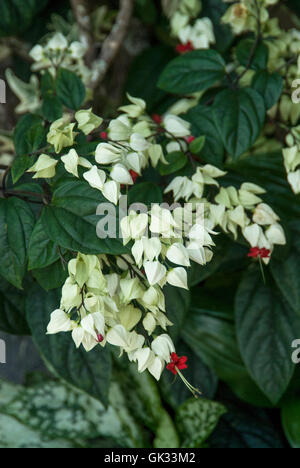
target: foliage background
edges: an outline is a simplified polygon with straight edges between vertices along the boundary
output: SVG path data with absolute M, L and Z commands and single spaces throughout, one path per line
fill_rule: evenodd
M 291 362 L 291 342 L 300 336 L 300 291 L 299 196 L 294 196 L 287 183 L 280 153 L 255 154 L 232 162 L 228 169 L 227 184 L 238 184 L 246 179 L 267 188 L 266 201 L 278 212 L 288 235 L 288 245 L 278 249 L 267 271 L 266 286 L 262 282 L 258 268 L 247 260 L 247 246 L 231 242 L 225 235 L 219 241 L 214 259 L 207 267 L 195 267 L 190 277 L 191 291 L 186 294 L 171 288 L 166 292 L 168 316 L 175 322 L 172 332 L 179 353 L 189 356 L 188 380 L 199 384 L 204 398 L 193 401 L 183 385 L 166 374 L 158 385 L 149 375 L 140 375 L 124 361 L 119 362 L 112 353 L 96 350 L 88 354 L 82 351 L 75 352 L 70 338 L 66 336 L 46 337 L 45 332 L 50 312 L 59 302 L 59 289 L 66 276 L 56 255 L 44 270 L 36 263 L 26 276 L 23 290 L 18 289 L 24 273 L 21 264 L 13 271 L 3 252 L 0 263 L 0 338 L 4 337 L 8 344 L 8 364 L 0 367 L 0 447 L 186 447 L 271 448 L 300 447 L 300 368 Z M 146 99 L 150 113 L 163 113 L 177 97 L 157 87 L 157 82 L 166 66 L 176 55 L 159 2 L 150 0 L 137 0 L 134 19 L 127 39 L 101 88 L 94 99 L 94 110 L 105 117 L 113 117 L 126 92 Z M 0 32 L 2 48 L 1 76 L 9 65 L 23 81 L 30 78 L 29 64 L 18 52 L 18 43 L 33 45 L 49 30 L 61 27 L 57 14 L 68 20 L 71 14 L 68 1 L 2 1 L 0 7 Z M 210 110 L 202 103 L 187 114 L 196 135 L 207 135 L 205 153 L 208 163 L 223 165 L 224 146 L 216 141 Z M 216 27 L 218 52 L 225 54 L 233 39 L 228 28 L 221 25 L 220 18 L 225 6 L 220 0 L 204 0 L 205 14 L 211 17 Z M 14 112 L 16 98 L 9 91 L 7 105 L 0 107 L 1 127 L 9 132 L 18 123 L 18 117 Z M 289 1 L 289 11 L 279 9 L 274 12 L 288 25 L 298 22 L 299 7 L 297 1 Z M 24 136 L 33 120 L 23 120 L 14 136 L 16 148 L 24 143 Z M 149 171 L 142 182 L 153 181 L 153 174 Z M 24 207 L 28 220 L 27 226 L 35 222 Z M 4 52 L 7 45 L 14 51 L 7 56 Z M 15 218 L 15 233 L 21 231 Z M 41 233 L 40 242 L 46 242 Z M 19 185 L 28 183 L 24 178 Z

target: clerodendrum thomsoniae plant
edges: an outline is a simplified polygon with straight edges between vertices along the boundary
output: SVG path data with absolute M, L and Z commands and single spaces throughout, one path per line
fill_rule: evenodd
M 41 73 L 41 86 L 37 78 L 32 78 L 30 92 L 9 70 L 6 77 L 21 100 L 20 111 L 29 110 L 41 116 L 23 122 L 26 139 L 32 138 L 30 162 L 14 165 L 13 174 L 15 181 L 26 171 L 39 181 L 43 190 L 42 201 L 49 207 L 63 208 L 63 196 L 68 193 L 71 205 L 73 191 L 96 201 L 110 213 L 106 217 L 99 207 L 102 218 L 97 229 L 92 220 L 96 213 L 77 212 L 79 217 L 85 217 L 87 229 L 61 218 L 59 236 L 53 226 L 46 228 L 50 238 L 59 245 L 62 262 L 68 262 L 68 277 L 62 289 L 61 302 L 51 316 L 47 334 L 70 332 L 77 347 L 83 346 L 88 352 L 96 346 L 114 345 L 135 362 L 140 372 L 148 370 L 158 381 L 166 365 L 171 372 L 180 375 L 193 393 L 197 393 L 180 372 L 187 367 L 185 356 L 179 358 L 168 332 L 172 324 L 167 314 L 164 293 L 165 285 L 187 289 L 189 269 L 196 263 L 203 266 L 212 261 L 219 232 L 227 233 L 232 240 L 250 244 L 249 256 L 258 259 L 262 270 L 269 262 L 275 246 L 286 244 L 285 234 L 278 216 L 264 200 L 265 189 L 256 183 L 244 182 L 238 186 L 228 183 L 226 163 L 231 163 L 256 145 L 260 148 L 275 143 L 269 136 L 278 124 L 285 129 L 289 148 L 283 150 L 290 183 L 295 191 L 299 191 L 299 129 L 289 125 L 298 122 L 292 102 L 286 102 L 281 74 L 288 69 L 289 82 L 296 76 L 299 70 L 292 59 L 300 50 L 299 32 L 281 30 L 276 20 L 269 18 L 267 7 L 278 2 L 263 0 L 246 0 L 230 5 L 222 21 L 230 24 L 235 35 L 246 33 L 251 35 L 227 54 L 228 64 L 213 47 L 216 41 L 213 24 L 210 19 L 201 17 L 201 1 L 163 1 L 170 23 L 171 37 L 180 39 L 176 51 L 183 55 L 170 63 L 164 71 L 159 82 L 160 88 L 185 97 L 159 114 L 148 115 L 144 99 L 127 95 L 128 104 L 119 108 L 118 116 L 108 122 L 83 105 L 84 88 L 79 76 L 87 88 L 101 69 L 101 63 L 95 62 L 88 68 L 83 60 L 88 48 L 82 41 L 69 39 L 59 32 L 32 49 L 33 71 Z M 185 113 L 200 103 L 213 115 L 216 138 L 226 155 L 219 164 L 211 164 L 206 157 L 208 134 L 197 130 Z M 48 210 L 42 216 L 44 224 L 46 216 L 53 216 L 49 224 L 56 222 L 58 214 Z M 143 194 L 144 183 L 160 190 Z M 125 195 L 134 205 L 123 211 Z M 269 119 L 269 126 L 264 126 L 265 119 Z M 24 130 L 19 126 L 17 136 Z

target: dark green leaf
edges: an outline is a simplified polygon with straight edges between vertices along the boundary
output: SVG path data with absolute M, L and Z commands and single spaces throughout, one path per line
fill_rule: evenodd
M 171 336 L 173 340 L 177 339 L 181 331 L 187 315 L 190 303 L 190 292 L 182 289 L 167 285 L 163 291 L 165 296 L 166 302 L 166 312 L 169 319 L 173 324 L 169 331 Z
M 201 289 L 195 288 L 196 294 L 193 290 L 192 305 L 183 327 L 182 336 L 184 340 L 193 350 L 206 364 L 210 368 L 215 372 L 218 377 L 228 383 L 232 389 L 239 397 L 252 404 L 268 406 L 268 400 L 258 388 L 250 377 L 244 365 L 238 348 L 233 320 L 233 307 L 230 296 L 226 296 L 228 301 L 224 302 L 225 294 L 222 299 L 218 299 L 214 293 L 207 294 Z
M 63 109 L 62 104 L 58 97 L 54 95 L 50 96 L 50 95 L 44 98 L 42 106 L 42 113 L 44 118 L 50 122 L 52 122 L 62 117 Z
M 42 288 L 48 291 L 62 287 L 68 275 L 67 268 L 63 268 L 61 260 L 57 260 L 56 262 L 48 266 L 41 269 L 37 269 L 32 271 L 33 275 Z
M 56 89 L 57 95 L 61 102 L 68 108 L 74 110 L 78 110 L 81 106 L 85 98 L 85 87 L 80 78 L 74 73 L 66 69 L 60 68 L 57 74 Z
M 262 70 L 266 69 L 267 65 L 269 52 L 268 51 L 268 47 L 263 43 L 259 43 L 257 46 L 253 39 L 243 39 L 239 44 L 236 50 L 236 54 L 237 58 L 241 65 L 245 67 L 250 68 L 254 70 Z
M 206 136 L 201 136 L 197 138 L 190 143 L 189 146 L 190 151 L 194 154 L 200 154 L 205 144 L 206 138 Z
M 100 239 L 97 235 L 96 228 L 100 218 L 96 214 L 98 206 L 102 203 L 109 203 L 103 197 L 101 193 L 96 190 L 91 188 L 86 182 L 77 180 L 70 180 L 61 183 L 54 192 L 51 204 L 43 209 L 42 216 L 42 221 L 46 232 L 50 239 L 55 243 L 66 249 L 81 252 L 87 254 L 98 254 L 102 253 L 113 254 L 127 253 L 128 249 L 124 247 L 122 239 L 118 238 L 112 238 Z M 116 218 L 113 214 L 109 219 L 114 223 Z M 114 205 L 109 204 L 111 208 Z M 118 226 L 116 234 L 118 235 Z
M 0 36 L 5 36 L 16 35 L 21 33 L 25 31 L 32 23 L 37 14 L 48 4 L 48 0 L 28 0 L 25 2 L 22 0 L 1 0 L 0 7 Z
M 42 119 L 38 116 L 30 114 L 27 114 L 19 120 L 14 132 L 14 143 L 17 157 L 14 161 L 12 168 L 12 174 L 13 182 L 16 183 L 28 168 L 34 164 L 35 159 L 30 154 L 38 149 L 45 139 L 45 131 L 43 125 Z
M 246 273 L 238 290 L 236 298 L 235 310 L 237 333 L 240 350 L 244 361 L 251 375 L 261 389 L 275 405 L 287 388 L 295 370 L 291 357 L 291 344 L 295 337 L 300 335 L 300 313 L 297 317 L 271 281 L 268 285 L 264 285 L 259 269 L 254 268 Z
M 147 49 L 133 61 L 128 78 L 126 89 L 132 96 L 140 97 L 146 101 L 149 112 L 157 112 L 158 107 L 166 100 L 166 93 L 157 87 L 157 82 L 162 71 L 169 61 L 174 58 L 174 53 L 172 49 L 164 46 L 155 46 Z
M 40 288 L 34 287 L 28 296 L 26 302 L 26 310 L 27 320 L 32 333 L 33 338 L 42 356 L 58 376 L 67 382 L 106 404 L 109 384 L 111 363 L 109 353 L 107 349 L 102 349 L 100 346 L 88 353 L 82 349 L 76 350 L 70 333 L 63 333 L 56 335 L 46 335 L 47 326 L 50 320 L 50 314 L 59 306 L 60 300 L 60 291 L 52 291 L 45 294 Z
M 257 91 L 264 99 L 266 108 L 267 110 L 273 107 L 278 101 L 282 93 L 283 87 L 283 79 L 280 74 L 276 73 L 270 74 L 265 70 L 261 70 L 256 73 L 252 81 L 251 87 Z
M 300 448 L 300 399 L 296 399 L 298 400 L 293 400 L 288 403 L 286 403 L 282 409 L 282 422 L 285 434 L 292 448 Z
M 194 51 L 179 57 L 169 63 L 163 72 L 159 80 L 158 85 L 163 90 L 176 94 L 188 94 L 205 90 L 223 78 L 225 73 L 225 63 L 222 57 L 214 50 L 203 50 L 199 51 Z
M 0 330 L 10 334 L 21 335 L 29 335 L 30 331 L 27 324 L 25 316 L 25 294 L 19 290 L 18 290 L 6 281 L 0 277 Z
M 198 105 L 190 110 L 187 114 L 184 115 L 184 119 L 188 121 L 192 124 L 192 134 L 197 137 L 205 134 L 205 142 L 201 157 L 207 162 L 217 166 L 221 166 L 224 158 L 224 148 L 222 140 L 218 134 L 210 108 L 203 105 Z
M 143 203 L 147 205 L 151 205 L 151 203 L 163 203 L 163 196 L 162 191 L 158 185 L 154 183 L 150 182 L 141 182 L 143 183 L 138 183 L 133 186 L 129 191 L 128 198 L 128 204 L 130 205 L 133 203 Z
M 265 107 L 263 98 L 254 90 L 250 88 L 244 88 L 238 91 L 228 90 L 222 91 L 215 99 L 213 107 L 213 112 L 216 125 L 225 147 L 231 156 L 237 159 L 240 155 L 246 151 L 254 144 L 260 133 L 265 119 Z
M 54 263 L 59 257 L 57 246 L 50 240 L 46 232 L 43 224 L 40 218 L 36 224 L 30 238 L 28 252 L 28 259 L 29 263 L 28 268 L 30 270 L 43 268 L 48 266 Z
M 27 251 L 30 237 L 33 230 L 35 221 L 33 213 L 27 203 L 17 198 L 13 197 L 8 199 L 0 199 L 0 274 L 11 283 L 18 288 L 22 289 L 22 281 L 26 270 L 27 260 Z
M 250 410 L 235 408 L 230 405 L 227 413 L 223 415 L 217 427 L 208 440 L 208 444 L 209 448 L 284 448 L 281 439 L 272 426 L 271 421 L 263 415 L 261 410 Z
M 186 156 L 183 152 L 177 151 L 179 152 L 173 152 L 166 155 L 167 164 L 160 162 L 158 166 L 159 173 L 163 176 L 165 175 L 169 175 L 174 173 L 185 167 L 188 161 L 187 157 Z

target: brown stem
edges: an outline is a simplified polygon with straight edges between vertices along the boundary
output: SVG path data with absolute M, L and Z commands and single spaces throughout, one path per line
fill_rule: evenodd
M 133 0 L 120 0 L 119 12 L 117 16 L 116 21 L 110 33 L 104 42 L 102 47 L 100 56 L 97 60 L 98 72 L 92 80 L 90 84 L 93 89 L 97 88 L 101 82 L 104 78 L 112 63 L 116 57 L 121 46 L 125 38 L 126 33 L 132 16 L 133 10 Z

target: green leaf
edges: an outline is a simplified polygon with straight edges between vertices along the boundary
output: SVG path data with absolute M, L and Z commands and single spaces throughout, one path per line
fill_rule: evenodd
M 207 442 L 209 448 L 284 448 L 281 438 L 275 429 L 274 429 L 270 420 L 261 410 L 251 408 L 239 408 L 229 405 L 227 413 L 223 415 L 217 427 Z
M 107 349 L 102 349 L 100 346 L 88 353 L 82 349 L 76 350 L 70 333 L 63 333 L 56 335 L 46 335 L 47 326 L 50 320 L 50 314 L 59 306 L 60 300 L 60 291 L 52 291 L 45 294 L 40 288 L 36 287 L 30 291 L 26 301 L 26 309 L 27 321 L 31 330 L 34 341 L 40 353 L 52 370 L 61 378 L 73 386 L 82 390 L 91 396 L 99 400 L 106 405 L 108 400 L 108 390 L 110 379 L 111 359 Z
M 68 275 L 67 272 L 67 267 L 63 268 L 61 260 L 59 260 L 54 263 L 48 266 L 41 269 L 35 269 L 31 272 L 41 287 L 47 291 L 48 291 L 62 287 Z
M 222 80 L 225 74 L 225 63 L 222 57 L 215 50 L 203 50 L 199 51 L 194 51 L 179 57 L 169 63 L 163 72 L 158 82 L 158 86 L 164 90 L 176 94 L 188 94 L 201 91 L 207 89 L 218 81 Z
M 80 78 L 74 73 L 66 69 L 60 68 L 57 74 L 56 89 L 57 95 L 61 102 L 68 108 L 74 110 L 78 110 L 81 106 L 85 98 L 86 90 L 85 92 L 85 87 Z
M 282 409 L 282 424 L 287 438 L 292 448 L 300 448 L 300 401 L 298 398 L 297 400 L 293 400 L 284 405 Z
M 130 95 L 140 97 L 146 101 L 149 113 L 157 112 L 160 105 L 166 100 L 167 94 L 157 87 L 157 82 L 161 73 L 166 65 L 174 58 L 174 52 L 171 48 L 160 45 L 146 49 L 134 60 L 131 66 L 126 86 L 126 90 Z
M 201 446 L 213 431 L 218 423 L 220 417 L 226 412 L 226 408 L 222 405 L 216 402 L 215 402 L 201 398 L 197 399 L 191 399 L 186 401 L 178 410 L 176 416 L 176 424 L 180 432 L 182 439 L 182 447 L 187 448 L 200 448 Z
M 187 165 L 188 160 L 186 156 L 183 152 L 179 151 L 175 152 L 173 152 L 166 155 L 166 159 L 168 163 L 169 164 L 165 164 L 161 162 L 159 162 L 158 167 L 159 173 L 163 176 L 172 174 L 178 171 L 183 168 Z
M 129 190 L 128 197 L 128 205 L 131 205 L 133 203 L 143 203 L 147 205 L 151 205 L 151 203 L 163 203 L 163 196 L 161 188 L 156 184 L 152 182 L 142 182 L 136 184 Z
M 30 331 L 27 324 L 25 316 L 25 294 L 19 290 L 14 287 L 6 281 L 0 277 L 0 330 L 10 334 L 19 335 L 30 335 Z
M 35 220 L 34 215 L 27 203 L 20 199 L 14 197 L 7 199 L 0 199 L 0 256 L 1 260 L 0 265 L 0 274 L 7 280 L 15 286 L 20 289 L 22 288 L 22 281 L 26 270 L 27 262 L 27 251 L 30 237 L 34 227 Z
M 237 334 L 241 353 L 248 370 L 257 384 L 269 399 L 276 404 L 286 390 L 293 375 L 295 368 L 291 358 L 291 344 L 295 337 L 300 335 L 300 315 L 296 315 L 270 280 L 268 285 L 264 285 L 259 269 L 254 268 L 246 273 L 240 285 L 236 296 L 235 311 Z
M 270 266 L 271 272 L 278 288 L 296 314 L 299 314 L 300 310 L 300 253 L 299 232 L 295 231 L 294 234 L 295 237 L 291 250 L 286 258 L 282 261 L 272 259 Z
M 230 301 L 218 300 L 213 293 L 208 294 L 203 291 L 199 294 L 196 287 L 197 295 L 193 290 L 192 304 L 182 330 L 182 336 L 184 340 L 203 361 L 208 367 L 212 369 L 219 378 L 225 381 L 240 398 L 252 404 L 267 406 L 269 405 L 268 400 L 258 388 L 250 377 L 244 365 L 238 348 L 233 319 L 233 305 L 229 296 Z
M 50 240 L 46 232 L 41 217 L 39 219 L 34 227 L 32 234 L 30 238 L 28 250 L 28 258 L 29 262 L 28 267 L 29 270 L 40 269 L 48 266 L 52 264 L 57 261 L 59 257 L 58 248 L 56 244 Z
M 173 324 L 169 331 L 170 335 L 174 341 L 177 339 L 179 335 L 186 318 L 190 304 L 190 292 L 182 289 L 167 285 L 163 290 L 165 296 L 166 304 L 166 313 L 169 319 Z
M 245 67 L 249 67 L 250 60 L 252 56 L 251 65 L 250 63 L 250 68 L 254 70 L 263 70 L 267 68 L 268 57 L 269 55 L 268 47 L 262 42 L 257 45 L 255 51 L 254 49 L 255 41 L 252 39 L 244 39 L 239 43 L 237 48 L 236 53 L 237 58 L 241 65 Z
M 170 416 L 164 409 L 161 413 L 159 424 L 156 431 L 155 438 L 153 442 L 153 446 L 158 449 L 161 448 L 180 448 L 180 443 L 176 428 Z
M 96 227 L 100 219 L 96 214 L 98 206 L 102 203 L 110 204 L 97 190 L 93 189 L 84 181 L 72 180 L 63 181 L 54 192 L 51 204 L 43 209 L 42 216 L 42 221 L 46 232 L 50 239 L 55 243 L 66 249 L 76 251 L 87 254 L 98 254 L 102 253 L 111 254 L 116 254 L 128 253 L 128 249 L 123 246 L 122 238 L 112 239 L 108 238 L 104 239 L 97 237 Z M 114 216 L 110 219 L 114 222 Z
M 257 91 L 264 99 L 266 108 L 268 110 L 274 106 L 278 101 L 282 93 L 284 83 L 283 79 L 279 73 L 275 73 L 271 74 L 265 70 L 261 70 L 256 73 L 252 81 L 251 87 Z
M 27 30 L 32 23 L 37 14 L 48 4 L 48 0 L 27 0 L 24 4 L 24 0 L 1 0 L 0 9 L 0 36 L 12 36 L 20 34 Z
M 194 154 L 200 154 L 205 144 L 206 138 L 206 136 L 200 136 L 190 143 L 189 146 L 190 151 Z
M 60 100 L 57 96 L 51 95 L 53 96 L 47 96 L 43 99 L 42 108 L 42 113 L 44 118 L 50 122 L 53 122 L 58 119 L 62 117 L 63 112 L 63 108 L 62 104 Z
M 245 88 L 236 91 L 232 90 L 225 90 L 218 94 L 213 105 L 213 112 L 215 123 L 222 139 L 224 146 L 231 156 L 236 159 L 253 145 L 260 134 L 265 118 L 265 108 L 264 101 L 258 92 L 250 88 Z
M 217 131 L 213 116 L 210 108 L 203 105 L 198 105 L 190 110 L 187 114 L 184 115 L 184 119 L 192 124 L 192 134 L 197 137 L 205 134 L 205 142 L 203 150 L 200 157 L 206 161 L 206 162 L 217 166 L 221 166 L 224 158 L 224 148 L 222 140 Z
M 12 174 L 13 182 L 16 183 L 22 176 L 26 170 L 34 164 L 34 158 L 29 154 L 37 150 L 43 141 L 45 136 L 45 132 L 41 118 L 35 115 L 27 114 L 20 119 L 14 131 L 14 144 L 17 156 L 12 167 Z

